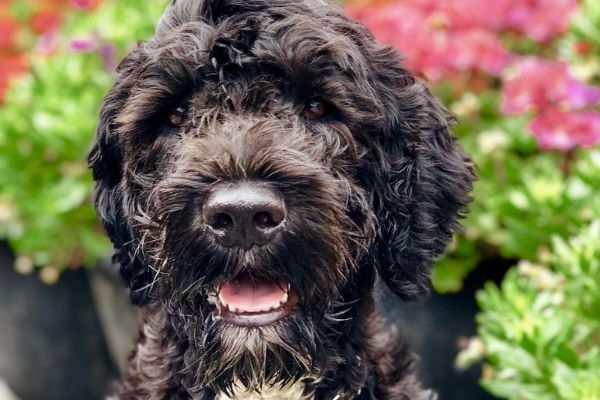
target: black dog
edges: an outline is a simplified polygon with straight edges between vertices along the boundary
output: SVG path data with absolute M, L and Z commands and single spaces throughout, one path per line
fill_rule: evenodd
M 401 66 L 401 56 L 393 49 L 379 45 L 365 27 L 345 16 L 339 6 L 319 0 L 174 0 L 163 15 L 153 39 L 136 47 L 119 66 L 117 82 L 104 101 L 96 142 L 89 159 L 96 182 L 96 208 L 116 250 L 116 257 L 135 303 L 146 307 L 145 319 L 126 374 L 114 399 L 176 400 L 183 399 L 434 399 L 435 395 L 421 388 L 412 373 L 413 360 L 397 333 L 373 311 L 373 284 L 377 273 L 399 298 L 413 301 L 429 291 L 429 267 L 445 247 L 467 202 L 474 177 L 469 161 L 448 129 L 452 119 L 425 86 Z

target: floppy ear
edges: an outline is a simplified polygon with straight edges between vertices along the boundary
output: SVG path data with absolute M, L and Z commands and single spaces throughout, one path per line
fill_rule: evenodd
M 128 57 L 124 59 L 117 69 L 117 80 L 110 92 L 105 98 L 101 108 L 100 119 L 96 132 L 96 137 L 88 157 L 88 163 L 92 171 L 93 177 L 96 182 L 94 190 L 94 204 L 100 220 L 113 244 L 115 249 L 114 262 L 120 264 L 120 272 L 130 290 L 131 299 L 134 304 L 142 305 L 149 300 L 149 284 L 152 280 L 151 272 L 145 263 L 140 259 L 141 254 L 135 254 L 135 246 L 126 209 L 122 186 L 123 180 L 123 157 L 115 120 L 117 116 L 123 109 L 134 81 L 136 71 L 141 62 L 139 55 L 140 51 L 134 50 Z
M 454 120 L 423 83 L 416 80 L 400 65 L 398 53 L 388 48 L 379 49 L 377 79 L 386 121 L 374 172 L 376 178 L 372 189 L 374 206 L 378 224 L 378 231 L 374 256 L 380 275 L 393 292 L 404 300 L 415 300 L 429 293 L 430 287 L 430 269 L 435 260 L 445 249 L 467 204 L 471 201 L 470 193 L 475 176 L 470 158 L 465 155 L 451 132 L 450 127 Z

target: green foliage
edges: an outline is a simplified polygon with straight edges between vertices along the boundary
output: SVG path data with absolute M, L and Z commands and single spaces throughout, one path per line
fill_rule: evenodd
M 600 203 L 589 201 L 600 184 L 600 153 L 595 150 L 581 150 L 574 153 L 546 153 L 526 155 L 527 149 L 518 144 L 520 131 L 513 131 L 501 132 L 497 131 L 485 132 L 478 137 L 478 145 L 480 149 L 485 148 L 485 142 L 498 140 L 493 135 L 499 135 L 506 141 L 504 149 L 495 149 L 487 154 L 475 153 L 482 178 L 476 187 L 474 195 L 477 200 L 473 206 L 473 211 L 466 221 L 471 238 L 484 239 L 489 243 L 498 247 L 504 258 L 517 258 L 536 259 L 539 250 L 550 243 L 550 238 L 554 235 L 569 237 L 588 224 L 593 217 L 600 215 Z
M 58 270 L 81 265 L 91 265 L 99 258 L 109 254 L 109 243 L 96 221 L 90 198 L 92 179 L 86 165 L 86 156 L 92 142 L 101 98 L 108 90 L 113 79 L 112 72 L 106 66 L 107 56 L 102 57 L 102 49 L 109 50 L 114 46 L 117 58 L 122 56 L 135 40 L 150 36 L 165 1 L 141 0 L 122 2 L 112 0 L 105 3 L 93 13 L 73 11 L 68 15 L 53 55 L 34 54 L 31 59 L 32 67 L 29 75 L 15 82 L 7 96 L 6 104 L 0 108 L 0 223 L 0 238 L 8 239 L 11 245 L 21 257 L 21 265 L 34 264 Z M 81 38 L 92 41 L 97 48 L 84 51 L 73 51 L 69 45 L 71 40 Z M 31 259 L 32 263 L 22 262 L 22 258 Z
M 473 263 L 473 253 L 458 252 L 450 253 L 448 259 L 462 268 L 448 274 L 460 282 L 466 266 L 473 265 L 490 251 L 503 258 L 518 260 L 499 286 L 489 282 L 477 296 L 481 311 L 477 319 L 479 330 L 470 347 L 459 356 L 458 364 L 468 364 L 478 358 L 486 358 L 482 383 L 487 390 L 501 398 L 520 400 L 599 400 L 600 395 L 600 203 L 597 198 L 600 185 L 600 147 L 563 152 L 541 152 L 527 130 L 527 117 L 505 117 L 498 114 L 500 98 L 493 89 L 476 94 L 467 93 L 452 106 L 465 122 L 457 129 L 463 144 L 474 157 L 479 168 L 480 179 L 475 188 L 471 212 L 464 222 L 465 232 L 456 238 L 455 249 L 471 249 L 477 254 Z M 597 84 L 600 80 L 600 2 L 585 0 L 581 12 L 576 14 L 569 32 L 545 51 L 569 63 L 570 69 L 584 81 Z M 585 43 L 589 51 L 575 52 L 576 43 Z M 440 267 L 446 267 L 448 261 L 442 260 Z
M 598 43 L 600 36 L 600 4 L 595 0 L 582 0 L 582 7 L 583 11 L 574 17 L 571 29 L 571 38 L 588 41 L 592 43 Z M 600 47 L 596 46 L 594 50 L 595 54 L 600 56 Z
M 479 335 L 485 346 L 486 354 L 491 365 L 483 383 L 491 393 L 504 398 L 542 400 L 597 400 L 600 396 L 600 380 L 598 376 L 600 365 L 600 220 L 596 220 L 579 235 L 569 240 L 556 236 L 552 239 L 553 244 L 546 265 L 522 261 L 517 268 L 510 271 L 499 288 L 490 283 L 478 296 L 479 305 L 486 311 L 479 316 Z

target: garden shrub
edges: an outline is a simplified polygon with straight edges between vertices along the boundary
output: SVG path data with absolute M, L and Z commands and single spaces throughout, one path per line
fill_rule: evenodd
M 545 264 L 523 260 L 508 273 L 500 287 L 489 283 L 477 298 L 484 312 L 478 316 L 479 335 L 490 363 L 484 374 L 484 387 L 501 398 L 536 400 L 598 400 L 600 396 L 600 219 L 594 221 L 577 235 L 569 239 L 558 236 L 554 237 Z
M 70 8 L 49 9 L 45 1 L 11 2 L 6 10 L 14 21 L 21 21 L 21 31 L 13 35 L 13 53 L 20 51 L 26 69 L 10 72 L 18 76 L 4 96 L 4 103 L 0 108 L 0 232 L 0 238 L 6 238 L 18 255 L 16 266 L 21 272 L 30 272 L 34 265 L 43 267 L 41 277 L 48 283 L 56 281 L 59 272 L 67 268 L 93 265 L 99 258 L 109 255 L 109 243 L 99 225 L 91 204 L 92 178 L 85 161 L 94 135 L 100 100 L 110 87 L 116 62 L 134 43 L 135 38 L 148 37 L 153 31 L 155 23 L 166 1 L 142 0 L 92 2 L 73 0 Z

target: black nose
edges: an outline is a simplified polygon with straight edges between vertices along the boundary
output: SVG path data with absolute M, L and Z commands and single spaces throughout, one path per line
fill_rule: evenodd
M 237 184 L 217 187 L 208 197 L 203 206 L 202 213 L 205 223 L 220 244 L 229 247 L 237 246 L 247 249 L 255 245 L 266 245 L 281 226 L 285 218 L 285 206 L 283 196 L 279 191 L 268 186 L 257 183 L 244 182 Z

